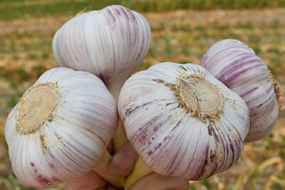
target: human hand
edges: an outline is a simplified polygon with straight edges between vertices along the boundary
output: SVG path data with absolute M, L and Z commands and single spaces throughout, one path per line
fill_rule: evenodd
M 140 179 L 131 186 L 128 190 L 173 190 L 188 190 L 189 188 L 189 181 L 178 177 L 164 176 L 154 173 L 151 174 Z
M 189 182 L 188 180 L 177 177 L 163 176 L 158 174 L 152 173 L 151 174 L 140 179 L 133 184 L 128 190 L 183 190 L 188 190 L 189 188 Z M 138 157 L 136 153 L 130 144 L 127 144 L 121 148 L 113 157 L 108 168 L 111 173 L 117 175 L 125 176 L 129 175 L 132 171 L 137 161 Z
M 97 167 L 87 175 L 66 183 L 65 190 L 116 190 L 122 188 L 124 184 L 120 180 L 120 176 L 126 176 L 130 174 L 134 167 L 138 157 L 134 150 L 130 144 L 126 144 L 116 153 L 111 157 L 106 158 L 108 159 L 102 159 L 102 161 L 99 165 L 99 167 Z M 108 147 L 109 152 L 112 152 L 112 147 Z M 102 177 L 95 173 L 96 171 L 102 175 Z M 117 186 L 116 189 L 111 183 Z M 107 178 L 108 182 L 105 180 Z
M 108 185 L 106 181 L 94 172 L 92 170 L 88 175 L 75 179 L 72 181 L 66 183 L 64 190 L 105 190 L 105 189 L 107 186 Z
M 123 188 L 124 186 L 124 180 L 125 180 L 124 176 L 126 176 L 130 174 L 134 167 L 138 158 L 137 154 L 136 153 L 129 143 L 128 143 L 121 148 L 111 157 L 110 154 L 104 154 L 104 156 L 94 169 L 94 171 L 106 180 L 111 184 L 119 188 Z
M 110 177 L 108 178 L 112 180 L 108 182 L 94 172 L 92 172 L 88 175 L 72 182 L 67 183 L 65 190 L 118 190 L 121 188 L 110 185 L 116 183 L 116 181 L 111 181 L 115 179 L 109 176 L 126 176 L 129 175 L 132 171 L 134 167 L 138 157 L 130 144 L 126 144 L 110 159 L 108 163 L 104 165 L 105 166 L 100 169 L 104 169 L 104 173 Z M 133 184 L 128 190 L 146 190 L 144 189 L 151 190 L 188 190 L 189 183 L 188 180 L 183 179 L 176 177 L 163 176 L 155 173 L 151 173 L 151 174 L 140 179 Z M 121 187 L 124 185 L 121 183 Z M 107 176 L 102 176 L 105 178 Z

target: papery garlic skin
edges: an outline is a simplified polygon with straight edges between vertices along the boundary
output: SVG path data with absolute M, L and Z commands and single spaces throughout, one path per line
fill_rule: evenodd
M 149 49 L 151 41 L 151 36 L 150 27 L 147 21 L 143 16 L 136 12 L 119 5 L 113 5 L 98 11 L 93 11 L 80 14 L 65 23 L 56 33 L 53 40 L 53 52 L 55 59 L 59 65 L 72 68 L 76 70 L 81 70 L 90 72 L 96 75 L 103 80 L 114 96 L 117 97 L 121 87 L 126 79 L 131 73 L 135 69 L 141 64 Z
M 251 125 L 249 133 L 246 139 L 249 142 L 258 140 L 270 133 L 274 126 L 278 115 L 279 109 L 274 87 L 275 83 L 271 78 L 271 74 L 267 67 L 264 63 L 262 59 L 255 55 L 254 51 L 240 41 L 232 39 L 225 39 L 227 40 L 222 40 L 212 45 L 204 55 L 200 64 L 204 67 L 229 88 L 241 96 L 247 104 L 250 112 L 250 119 Z
M 27 90 L 16 106 L 12 110 L 7 119 L 5 129 L 5 135 L 9 150 L 9 155 L 14 173 L 22 184 L 38 188 L 44 188 L 57 185 L 61 181 L 69 181 L 79 176 L 86 175 L 102 157 L 104 152 L 116 129 L 117 118 L 116 105 L 115 100 L 102 81 L 94 75 L 86 72 L 76 71 L 66 68 L 54 68 L 44 73 L 31 88 Z
M 130 141 L 140 156 L 153 171 L 162 175 L 182 177 L 191 180 L 204 179 L 218 172 L 224 171 L 230 167 L 238 160 L 243 146 L 243 142 L 248 132 L 249 126 L 249 118 L 248 109 L 245 103 L 238 95 L 231 91 L 222 83 L 216 79 L 207 71 L 202 66 L 191 64 L 178 64 L 166 62 L 154 65 L 147 70 L 139 72 L 131 76 L 125 83 L 122 89 L 119 97 L 118 106 L 120 116 L 124 124 L 126 133 Z

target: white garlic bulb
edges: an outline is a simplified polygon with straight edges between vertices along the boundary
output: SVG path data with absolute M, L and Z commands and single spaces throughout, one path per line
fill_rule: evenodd
M 100 79 L 90 73 L 64 68 L 54 68 L 44 73 L 29 90 L 28 89 L 20 100 L 10 113 L 7 119 L 5 129 L 5 135 L 9 150 L 9 155 L 12 165 L 13 170 L 19 181 L 25 185 L 39 188 L 48 187 L 56 185 L 61 181 L 69 181 L 73 178 L 87 174 L 97 162 L 101 159 L 110 140 L 116 129 L 117 118 L 116 101 Z
M 101 189 L 104 190 L 106 185 L 107 185 L 107 182 L 99 176 L 94 172 L 90 172 L 88 175 L 74 179 L 75 180 L 69 182 L 65 185 L 64 190 L 97 190 Z
M 249 109 L 251 126 L 246 141 L 256 141 L 266 136 L 273 128 L 279 112 L 277 97 L 279 93 L 276 83 L 272 78 L 271 74 L 267 67 L 262 60 L 262 59 L 257 56 L 252 49 L 240 41 L 232 39 L 225 39 L 227 40 L 222 40 L 214 44 L 204 55 L 200 64 L 204 67 L 229 88 L 241 96 L 247 104 Z
M 191 180 L 204 179 L 218 172 L 224 171 L 230 167 L 238 160 L 243 146 L 243 142 L 249 130 L 249 115 L 247 106 L 239 96 L 230 90 L 222 83 L 216 79 L 207 71 L 202 66 L 191 64 L 177 64 L 168 62 L 155 65 L 144 71 L 139 72 L 131 76 L 125 83 L 122 89 L 119 97 L 118 106 L 120 116 L 125 126 L 125 130 L 129 140 L 140 156 L 153 171 L 162 175 L 182 177 Z
M 64 24 L 56 33 L 53 40 L 53 53 L 58 65 L 72 68 L 76 70 L 81 70 L 90 72 L 98 76 L 107 86 L 115 97 L 116 99 L 121 87 L 126 79 L 131 73 L 135 69 L 140 65 L 147 53 L 150 46 L 151 36 L 149 24 L 143 16 L 136 12 L 119 5 L 113 5 L 98 11 L 87 12 L 76 16 Z

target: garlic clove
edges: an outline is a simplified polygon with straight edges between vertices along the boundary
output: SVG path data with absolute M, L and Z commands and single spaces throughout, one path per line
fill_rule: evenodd
M 240 41 L 232 39 L 226 39 L 218 42 L 213 45 L 209 49 L 203 56 L 201 64 L 204 67 L 229 88 L 241 96 L 247 104 L 249 108 L 251 125 L 249 133 L 246 139 L 247 142 L 256 141 L 266 136 L 273 128 L 277 119 L 279 110 L 278 105 L 278 97 L 280 93 L 272 76 L 266 65 L 264 63 L 249 47 Z
M 191 64 L 159 63 L 144 71 L 139 72 L 131 76 L 125 83 L 122 89 L 119 97 L 118 106 L 120 116 L 124 124 L 127 136 L 130 141 L 140 156 L 153 171 L 163 175 L 182 177 L 191 180 L 204 179 L 214 174 L 225 170 L 232 166 L 239 158 L 243 146 L 243 142 L 249 130 L 249 115 L 247 106 L 239 96 L 230 90 L 222 83 L 216 79 L 207 71 L 202 66 Z
M 80 14 L 66 22 L 56 33 L 53 40 L 53 51 L 55 59 L 59 65 L 72 68 L 76 70 L 81 70 L 90 72 L 96 75 L 103 80 L 114 96 L 117 98 L 121 87 L 126 79 L 131 73 L 135 69 L 140 65 L 147 53 L 150 46 L 151 38 L 150 26 L 147 21 L 143 16 L 136 12 L 119 5 L 112 5 L 98 11 L 93 11 Z
M 30 89 L 28 89 L 20 100 L 10 113 L 7 119 L 5 129 L 5 135 L 9 150 L 9 154 L 14 172 L 20 182 L 26 185 L 38 188 L 44 188 L 54 186 L 62 181 L 69 181 L 79 176 L 86 175 L 98 163 L 105 152 L 107 144 L 109 143 L 116 128 L 117 119 L 116 104 L 115 100 L 100 79 L 89 73 L 61 67 L 49 70 L 42 75 Z

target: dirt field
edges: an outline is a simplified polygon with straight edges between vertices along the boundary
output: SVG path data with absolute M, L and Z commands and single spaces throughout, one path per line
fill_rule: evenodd
M 203 11 L 175 11 L 163 13 L 148 13 L 144 14 L 151 25 L 153 41 L 148 55 L 139 69 L 145 69 L 154 64 L 163 61 L 171 61 L 181 63 L 191 62 L 196 63 L 200 62 L 201 57 L 208 47 L 216 41 L 226 38 L 233 38 L 240 39 L 254 49 L 259 56 L 264 60 L 279 82 L 284 97 L 285 94 L 285 9 L 266 9 L 260 10 L 229 11 L 225 10 Z M 23 93 L 36 79 L 42 73 L 49 68 L 56 67 L 51 48 L 52 37 L 56 30 L 70 18 L 65 17 L 52 18 L 48 17 L 39 19 L 33 18 L 26 20 L 0 20 L 0 143 L 0 190 L 27 189 L 18 185 L 12 173 L 7 153 L 7 147 L 3 136 L 5 119 L 10 110 L 16 103 Z M 245 145 L 242 157 L 236 165 L 228 171 L 212 177 L 208 180 L 197 182 L 190 182 L 190 189 L 204 190 L 208 189 L 215 190 L 278 190 L 285 189 L 285 114 L 282 112 L 272 133 L 266 138 L 258 142 Z

